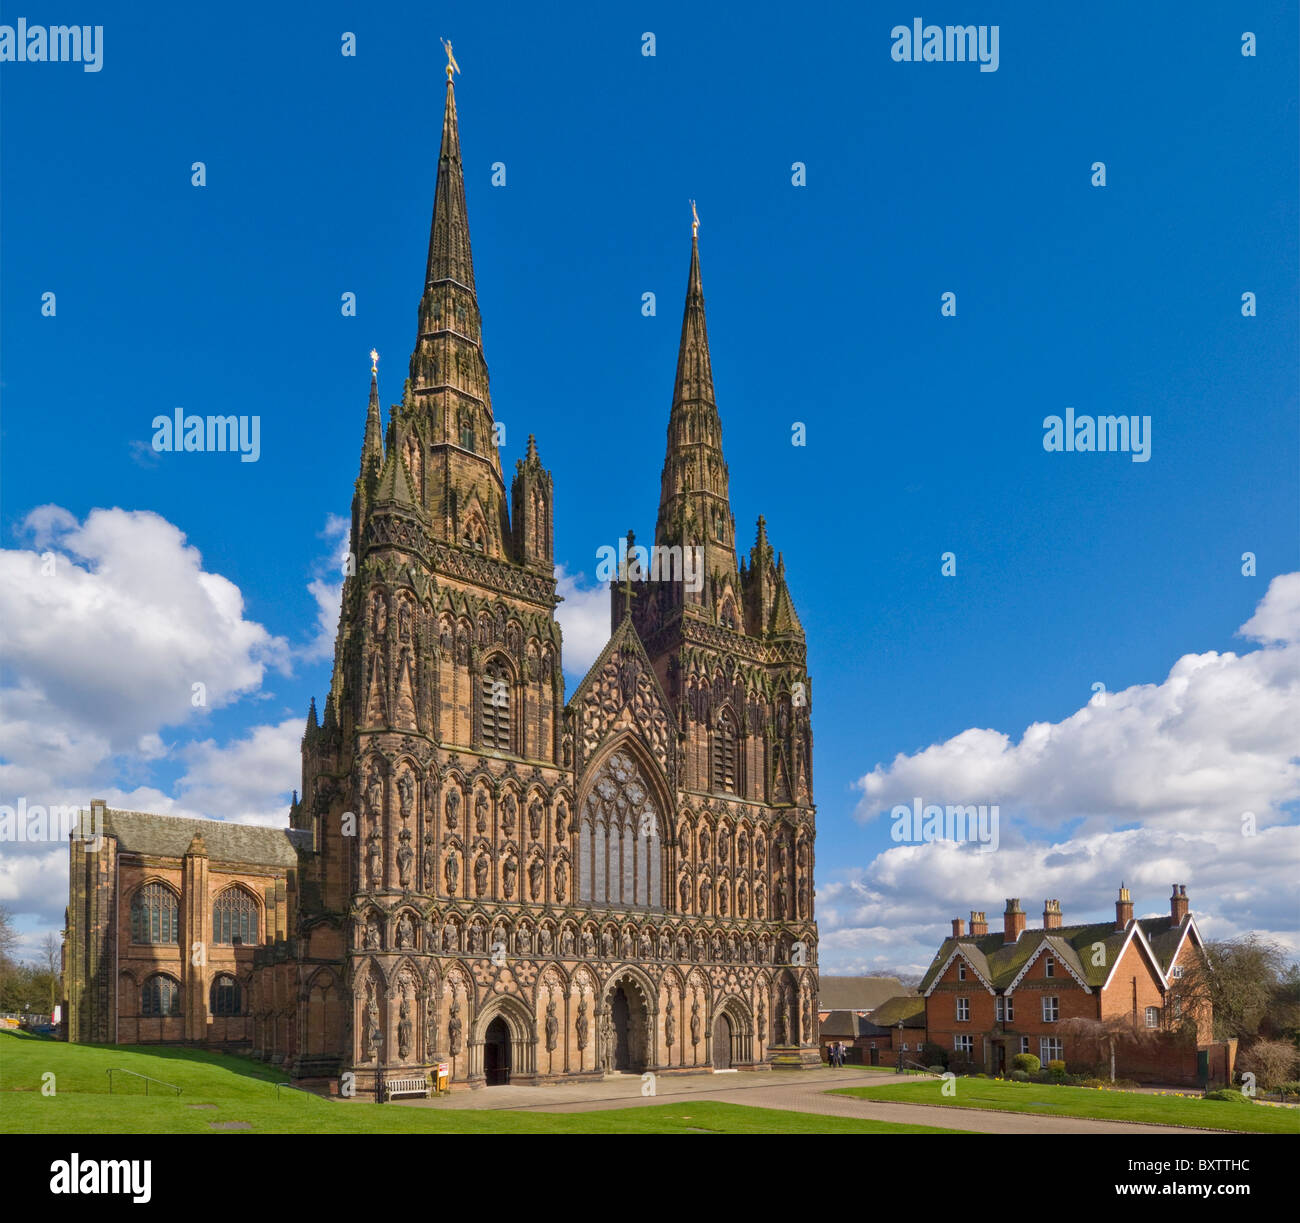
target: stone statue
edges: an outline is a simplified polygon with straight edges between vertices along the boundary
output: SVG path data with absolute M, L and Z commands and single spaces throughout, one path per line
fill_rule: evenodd
M 435 1059 L 437 1029 L 434 993 L 430 991 L 426 1000 L 425 1028 L 426 1044 L 426 1060 L 431 1061 Z
M 543 813 L 541 803 L 535 798 L 529 808 L 529 823 L 530 835 L 533 840 L 539 839 L 541 831 L 541 821 Z
M 544 867 L 540 857 L 534 857 L 528 868 L 530 896 L 531 900 L 535 902 L 541 899 L 543 883 Z
M 564 903 L 566 894 L 567 873 L 565 864 L 563 860 L 557 863 L 555 870 L 555 899 L 557 903 Z
M 616 1063 L 616 1043 L 617 1039 L 609 1006 L 602 1009 L 602 1024 L 604 1036 L 605 1064 L 605 1069 L 610 1072 L 614 1071 Z
M 513 835 L 515 826 L 515 819 L 517 808 L 516 800 L 512 794 L 507 794 L 503 804 L 502 819 L 502 828 L 506 835 Z
M 414 782 L 409 771 L 403 771 L 399 778 L 398 784 L 399 802 L 399 808 L 402 820 L 407 820 L 411 816 L 414 802 L 415 790 Z
M 460 803 L 460 797 L 459 792 L 453 789 L 448 793 L 446 801 L 446 823 L 449 830 L 455 832 L 458 827 L 458 811 Z
M 472 952 L 481 953 L 485 951 L 485 934 L 484 927 L 480 924 L 476 922 L 472 927 L 471 936 L 471 948 Z
M 588 1042 L 589 1030 L 586 999 L 582 998 L 579 1003 L 576 1022 L 577 1044 L 579 1050 L 585 1050 Z
M 449 1047 L 450 1054 L 453 1058 L 461 1052 L 462 1023 L 458 1001 L 453 997 L 448 1025 Z
M 562 929 L 560 941 L 561 949 L 561 954 L 565 957 L 569 957 L 573 956 L 575 949 L 575 941 L 572 927 L 566 926 Z
M 690 1023 L 692 1044 L 694 1046 L 699 1046 L 701 1035 L 701 1022 L 698 1001 L 692 1003 L 692 1010 Z
M 422 875 L 425 889 L 431 892 L 435 884 L 434 876 L 435 870 L 435 852 L 432 834 L 426 834 L 424 840 L 424 848 L 422 858 Z
M 374 819 L 380 818 L 382 812 L 383 792 L 383 781 L 377 763 L 372 762 L 367 773 L 365 793 L 368 814 Z
M 380 1032 L 379 1025 L 379 1009 L 376 983 L 371 979 L 367 984 L 366 1007 L 366 1036 L 368 1056 L 378 1058 Z
M 509 900 L 513 898 L 517 874 L 517 864 L 513 858 L 507 858 L 503 868 L 503 888 L 505 900 Z
M 671 996 L 669 996 L 665 1010 L 665 1038 L 666 1044 L 670 1049 L 675 1042 L 675 1021 L 674 1004 Z
M 798 888 L 798 915 L 800 919 L 806 919 L 808 914 L 808 888 L 807 879 L 805 878 L 800 880 Z
M 680 911 L 685 912 L 689 912 L 690 886 L 688 878 L 683 874 L 679 883 L 680 903 Z
M 367 916 L 364 929 L 364 947 L 368 950 L 380 950 L 381 943 L 380 926 L 377 918 L 373 913 Z
M 624 959 L 632 959 L 634 952 L 633 937 L 631 931 L 625 930 L 622 935 L 621 946 L 622 955 Z
M 448 894 L 454 897 L 457 891 L 459 872 L 459 866 L 457 854 L 454 849 L 448 855 L 445 870 Z
M 410 1015 L 410 1007 L 407 998 L 403 996 L 400 1005 L 398 1032 L 399 1057 L 404 1061 L 410 1056 L 412 1035 L 412 1023 Z
M 567 808 L 564 803 L 560 803 L 557 809 L 555 833 L 555 838 L 557 842 L 564 842 L 565 835 L 568 818 Z
M 367 840 L 367 860 L 370 883 L 372 887 L 378 887 L 382 871 L 382 855 L 379 831 L 372 831 Z
M 399 920 L 397 928 L 397 949 L 408 949 L 414 947 L 414 927 L 409 913 L 404 912 Z
M 411 870 L 414 860 L 414 853 L 410 844 L 411 835 L 409 830 L 404 828 L 400 835 L 400 843 L 397 855 L 397 861 L 399 877 L 399 886 L 405 889 L 409 888 L 411 881 Z
M 701 880 L 699 887 L 700 901 L 701 911 L 707 914 L 711 895 L 711 884 L 709 879 L 706 877 Z
M 584 929 L 582 935 L 582 944 L 584 956 L 590 957 L 594 954 L 595 946 L 594 936 L 590 929 Z
M 553 1000 L 548 1002 L 545 1022 L 546 1042 L 547 1051 L 554 1051 L 557 1046 L 558 1040 L 559 1025 L 556 1013 L 556 1005 Z
M 485 856 L 479 855 L 476 859 L 474 869 L 476 896 L 481 897 L 486 894 L 488 877 L 488 864 Z
M 479 834 L 486 834 L 488 821 L 488 803 L 486 795 L 480 790 L 476 798 L 476 829 Z
M 521 925 L 516 932 L 516 954 L 521 956 L 528 954 L 531 950 L 529 943 L 529 929 L 525 926 Z
M 719 830 L 717 846 L 718 852 L 718 858 L 720 862 L 725 863 L 728 857 L 729 847 L 729 840 L 727 830 L 724 828 Z
M 766 1025 L 766 1005 L 764 996 L 760 993 L 757 1004 L 757 1023 L 760 1039 L 765 1041 L 767 1036 Z
M 539 953 L 543 955 L 548 955 L 552 952 L 553 938 L 550 928 L 542 925 L 538 932 L 538 945 Z
M 605 928 L 601 935 L 601 952 L 604 957 L 608 958 L 612 956 L 614 951 L 614 942 L 613 937 L 609 930 Z

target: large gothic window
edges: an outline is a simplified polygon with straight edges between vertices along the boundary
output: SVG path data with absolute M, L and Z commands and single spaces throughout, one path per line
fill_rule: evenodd
M 213 911 L 213 940 L 215 944 L 256 944 L 258 940 L 258 908 L 251 896 L 240 888 L 230 887 L 217 896 Z
M 622 907 L 662 907 L 662 848 L 660 816 L 648 784 L 634 760 L 626 752 L 614 751 L 597 773 L 582 816 L 579 851 L 579 899 L 595 904 Z
M 180 987 L 177 981 L 170 977 L 158 973 L 147 978 L 143 984 L 141 994 L 141 1012 L 143 1016 L 156 1017 L 174 1016 L 181 1014 L 180 1001 Z
M 224 1017 L 235 1017 L 241 1015 L 241 990 L 238 981 L 230 974 L 220 974 L 213 981 L 210 992 L 210 1011 L 213 1016 Z
M 139 889 L 132 900 L 131 909 L 131 936 L 133 942 L 151 944 L 179 944 L 178 904 L 176 894 L 162 883 L 151 883 Z
M 737 737 L 735 720 L 729 710 L 724 709 L 719 714 L 714 734 L 713 751 L 713 791 L 725 793 L 737 794 Z
M 488 663 L 483 676 L 482 699 L 482 741 L 484 747 L 507 752 L 511 750 L 510 723 L 510 679 L 508 671 L 500 661 Z

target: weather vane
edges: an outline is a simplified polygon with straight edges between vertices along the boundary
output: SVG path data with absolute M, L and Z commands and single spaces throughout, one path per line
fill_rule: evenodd
M 452 45 L 450 41 L 444 39 L 440 39 L 447 55 L 448 61 L 446 68 L 447 79 L 451 80 L 454 72 L 458 74 L 461 71 L 452 51 Z
M 377 373 L 377 364 L 379 357 L 379 355 L 373 347 L 369 354 L 372 361 L 372 374 Z
M 692 233 L 693 239 L 697 237 L 700 223 L 696 207 L 695 200 L 690 200 L 693 218 L 692 227 Z

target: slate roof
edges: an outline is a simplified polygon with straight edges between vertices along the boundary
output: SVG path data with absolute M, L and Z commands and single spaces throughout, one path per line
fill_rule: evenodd
M 853 1039 L 862 1034 L 867 1022 L 853 1010 L 833 1010 L 828 1013 L 823 1012 L 825 1018 L 820 1019 L 819 1030 L 821 1036 L 843 1039 Z
M 283 828 L 268 828 L 217 820 L 205 820 L 112 809 L 105 809 L 104 834 L 117 838 L 119 851 L 155 856 L 180 858 L 187 852 L 196 834 L 201 835 L 211 861 L 290 867 L 298 865 L 298 849 L 311 850 L 312 831 Z
M 1054 953 L 1091 987 L 1100 988 L 1104 983 L 1128 935 L 1127 929 L 1117 930 L 1113 921 L 1049 929 L 1025 929 L 1015 943 L 1004 943 L 1001 929 L 979 937 L 945 938 L 919 986 L 922 995 L 929 989 L 954 950 L 959 946 L 975 968 L 997 991 L 1006 990 L 1045 940 Z M 1167 973 L 1186 927 L 1192 920 L 1190 912 L 1181 924 L 1175 924 L 1169 916 L 1138 919 L 1137 923 L 1150 944 L 1163 973 Z M 1104 957 L 1093 954 L 1095 943 L 1104 944 Z
M 871 1013 L 867 1027 L 875 1030 L 872 1034 L 878 1034 L 897 1027 L 901 1020 L 904 1028 L 924 1028 L 926 1024 L 926 1003 L 924 998 L 918 995 L 901 995 L 890 999 L 879 1006 Z
M 905 992 L 901 982 L 892 977 L 848 976 L 821 976 L 819 984 L 818 1009 L 822 1011 L 847 1010 L 859 1010 L 870 1011 L 889 999 Z

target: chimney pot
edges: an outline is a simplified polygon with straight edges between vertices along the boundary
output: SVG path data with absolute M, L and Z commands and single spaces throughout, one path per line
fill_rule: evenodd
M 981 911 L 970 911 L 970 932 L 973 937 L 979 938 L 987 935 L 988 931 L 988 927 L 985 912 Z
M 952 937 L 959 938 L 964 935 L 964 921 L 960 918 L 954 918 L 952 921 Z
M 1025 928 L 1025 915 L 1018 898 L 1008 898 L 1004 915 L 1004 943 L 1016 942 Z
M 1126 929 L 1133 918 L 1133 906 L 1129 891 L 1125 886 L 1121 885 L 1116 903 L 1116 928 L 1120 930 Z
M 1170 902 L 1171 919 L 1176 924 L 1180 924 L 1186 918 L 1188 911 L 1188 899 L 1186 893 L 1186 886 L 1174 884 Z
M 1043 929 L 1059 929 L 1062 924 L 1062 916 L 1059 899 L 1049 899 L 1044 901 L 1043 924 Z

